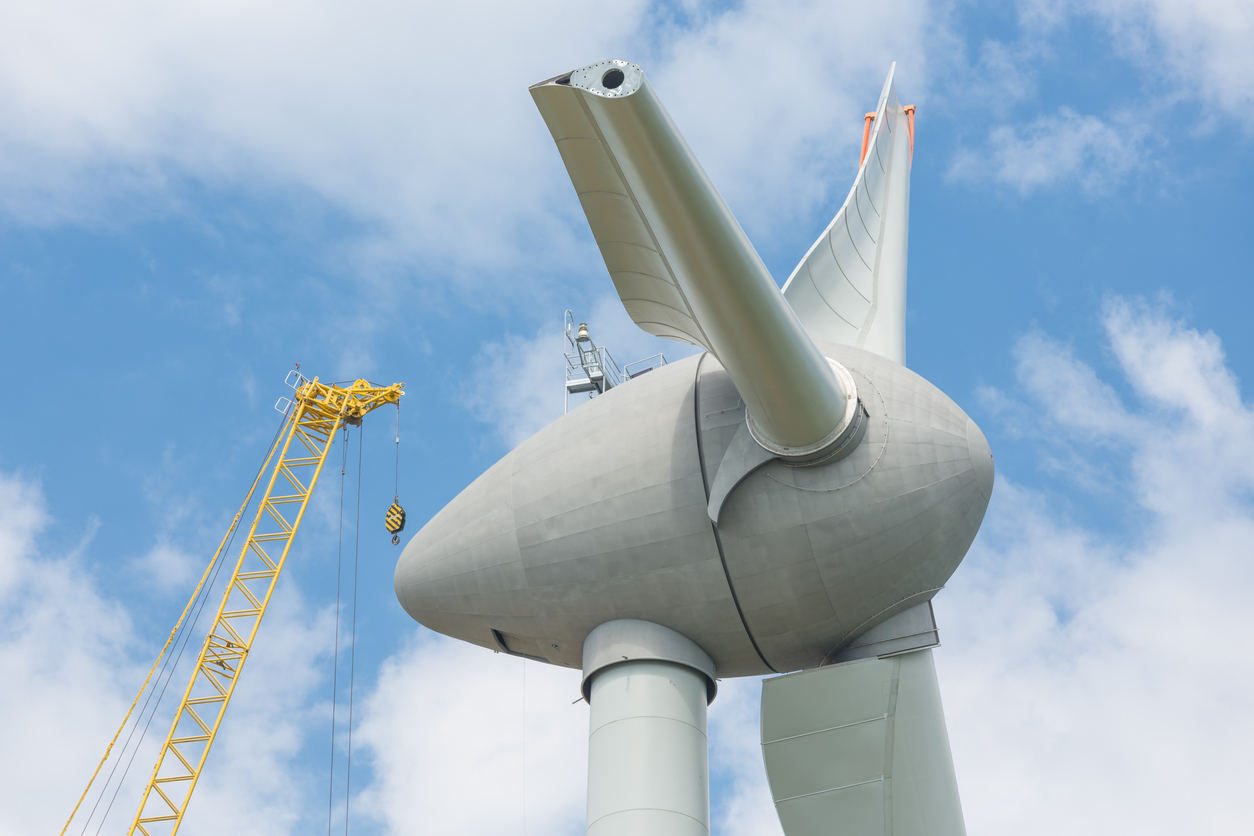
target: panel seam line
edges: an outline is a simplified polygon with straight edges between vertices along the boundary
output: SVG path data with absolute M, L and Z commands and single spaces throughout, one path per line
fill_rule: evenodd
M 795 800 L 856 787 L 883 781 L 885 777 L 881 776 L 876 778 L 832 788 L 803 794 L 782 799 L 775 800 L 775 804 L 779 804 Z
M 764 656 L 748 624 L 739 600 L 731 577 L 717 525 L 712 520 L 710 524 L 719 558 L 733 603 L 746 634 L 759 658 L 772 673 L 780 673 Z M 700 390 L 701 370 L 705 359 L 709 356 L 709 351 L 702 354 L 697 364 L 693 382 L 694 404 L 694 420 L 697 444 L 697 450 L 705 497 L 708 505 L 710 495 L 709 482 L 707 474 L 702 435 L 700 403 Z

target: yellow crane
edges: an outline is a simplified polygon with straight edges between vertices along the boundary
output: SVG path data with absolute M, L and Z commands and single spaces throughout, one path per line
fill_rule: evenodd
M 285 420 L 245 500 L 139 692 L 62 831 L 64 836 L 137 704 L 204 586 L 261 481 L 268 473 L 266 488 L 172 723 L 128 833 L 171 836 L 177 832 L 246 661 L 337 431 L 347 425 L 358 426 L 366 414 L 386 404 L 400 404 L 404 383 L 381 387 L 361 379 L 348 386 L 322 383 L 292 372 L 288 378 L 296 393 L 287 408 Z M 403 527 L 404 514 L 396 503 L 388 513 L 387 528 L 395 534 Z

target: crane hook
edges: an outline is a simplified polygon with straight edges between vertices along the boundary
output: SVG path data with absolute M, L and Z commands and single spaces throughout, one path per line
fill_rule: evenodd
M 406 512 L 399 503 L 398 496 L 394 496 L 394 502 L 388 509 L 385 516 L 385 526 L 387 530 L 393 534 L 392 539 L 392 545 L 399 545 L 400 539 L 399 535 L 404 529 L 406 518 Z

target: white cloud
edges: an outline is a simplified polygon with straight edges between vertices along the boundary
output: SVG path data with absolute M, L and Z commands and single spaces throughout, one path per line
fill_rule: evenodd
M 195 568 L 196 557 L 180 548 L 165 538 L 160 538 L 154 546 L 137 560 L 138 566 L 146 577 L 165 589 L 180 588 L 195 577 Z
M 196 465 L 196 458 L 179 452 L 173 444 L 167 444 L 162 454 L 160 465 L 144 477 L 144 498 L 155 521 L 155 542 L 142 554 L 133 559 L 131 568 L 145 585 L 161 593 L 178 595 L 192 587 L 204 568 L 205 555 L 212 554 L 221 542 L 222 530 L 228 525 L 229 517 L 224 519 L 222 513 L 211 514 L 204 508 L 197 490 L 187 490 L 187 475 Z
M 897 60 L 898 93 L 910 101 L 928 96 L 931 49 L 947 46 L 944 17 L 923 0 L 899 0 L 877 3 L 748 0 L 688 28 L 668 27 L 659 45 L 654 82 L 689 143 L 744 224 L 763 241 L 792 233 L 797 220 L 809 220 L 816 205 L 840 206 L 856 172 L 863 114 L 874 107 L 889 66 Z
M 324 798 L 330 753 L 321 745 L 329 731 L 328 684 L 335 613 L 330 607 L 314 613 L 290 584 L 276 590 L 258 642 L 234 696 L 203 777 L 184 821 L 188 833 L 213 832 L 261 836 L 300 831 L 310 817 L 317 823 L 321 808 L 311 817 L 311 800 Z M 313 759 L 302 758 L 302 748 L 316 741 Z M 184 685 L 187 676 L 181 674 L 174 685 Z M 346 653 L 346 640 L 340 637 L 341 654 Z
M 527 834 L 574 834 L 584 832 L 588 712 L 579 695 L 579 673 L 492 652 L 417 629 L 403 650 L 382 665 L 377 688 L 366 700 L 358 733 L 375 778 L 353 804 L 382 823 L 384 833 L 410 833 L 417 827 L 435 833 L 482 834 L 523 833 L 524 802 Z
M 759 729 L 761 677 L 721 680 L 718 695 L 709 710 L 710 764 L 712 783 L 719 782 L 726 788 L 723 797 L 713 799 L 711 816 L 712 832 L 727 836 L 782 836 L 782 830 L 772 802 L 763 762 Z
M 957 155 L 948 172 L 949 179 L 981 185 L 991 181 L 1016 190 L 1021 194 L 1054 187 L 1076 189 L 1089 194 L 1105 192 L 1148 163 L 1146 144 L 1149 127 L 1121 113 L 1108 121 L 1091 115 L 1081 115 L 1064 106 L 1055 114 L 1043 115 L 1020 127 L 1004 125 L 991 129 L 986 148 L 964 150 Z
M 1109 524 L 1075 510 L 1084 495 L 1030 488 L 1002 476 L 980 541 L 937 604 L 945 643 L 937 658 L 970 833 L 1239 831 L 1246 816 L 1241 793 L 1251 778 L 1245 747 L 1254 730 L 1245 707 L 1254 696 L 1254 665 L 1238 644 L 1254 627 L 1247 599 L 1254 586 L 1254 411 L 1244 403 L 1217 338 L 1172 319 L 1163 307 L 1113 298 L 1103 309 L 1111 353 L 1123 377 L 1113 381 L 1046 334 L 1028 334 L 1017 347 L 1019 394 L 1001 395 L 1022 408 L 1004 412 L 1005 420 L 1023 422 L 1019 434 L 1109 465 Z M 522 662 L 418 631 L 385 665 L 362 707 L 357 735 L 361 781 L 353 820 L 398 833 L 419 822 L 436 831 L 497 833 L 520 827 L 525 797 L 528 833 L 579 833 L 583 825 L 587 714 L 577 697 L 577 672 L 528 663 L 525 705 Z M 95 592 L 76 554 L 54 559 L 38 552 L 39 537 L 50 521 L 37 485 L 0 476 L 0 660 L 9 674 L 0 685 L 0 711 L 24 721 L 5 725 L 11 744 L 0 751 L 0 830 L 17 834 L 49 832 L 68 809 L 139 678 L 135 635 L 124 608 Z M 321 751 L 310 761 L 299 753 L 323 734 L 327 708 L 316 693 L 324 685 L 329 613 L 312 613 L 290 589 L 278 599 L 191 815 L 228 815 L 231 832 L 290 832 L 322 790 Z M 711 770 L 721 788 L 713 812 L 717 833 L 778 833 L 762 770 L 757 728 L 758 683 L 726 680 L 711 711 Z
M 1037 76 L 1044 52 L 1043 44 L 1039 40 L 1030 38 L 1013 45 L 994 40 L 987 40 L 980 44 L 978 62 L 972 69 L 973 78 L 963 80 L 961 87 L 962 103 L 969 107 L 973 105 L 994 113 L 1010 104 L 1032 98 L 1037 94 Z
M 1254 36 L 1254 7 L 1240 0 L 1018 0 L 1018 36 L 1007 41 L 988 40 L 979 45 L 977 62 L 968 68 L 959 60 L 950 67 L 944 86 L 951 112 L 975 109 L 970 122 L 976 127 L 993 123 L 985 142 L 956 152 L 948 172 L 949 179 L 984 188 L 989 182 L 1012 188 L 1023 195 L 1048 188 L 1076 189 L 1089 196 L 1108 193 L 1158 162 L 1156 152 L 1173 139 L 1186 147 L 1198 133 L 1212 131 L 1233 120 L 1250 130 L 1254 125 L 1254 55 L 1248 46 Z M 1137 76 L 1136 90 L 1121 82 L 1120 104 L 1103 115 L 1084 114 L 1069 105 L 1026 121 L 1011 121 L 1007 106 L 1037 97 L 1037 87 L 1074 47 L 1073 32 L 1095 27 Z M 1181 122 L 1180 104 L 1202 104 L 1202 120 Z M 1101 94 L 1101 83 L 1088 85 L 1089 92 Z
M 1254 699 L 1254 660 L 1240 650 L 1241 637 L 1254 631 L 1254 614 L 1246 604 L 1254 583 L 1254 410 L 1244 403 L 1217 337 L 1173 319 L 1165 305 L 1111 298 L 1102 310 L 1111 351 L 1123 380 L 1109 380 L 1065 346 L 1036 331 L 1022 338 L 1016 352 L 1021 409 L 1003 411 L 1004 420 L 1021 422 L 1019 437 L 1038 440 L 1045 452 L 1068 446 L 1081 458 L 1110 464 L 1096 500 L 1111 506 L 1109 524 L 1079 517 L 1072 503 L 1084 503 L 1084 488 L 1068 478 L 1066 491 L 1032 490 L 1001 475 L 980 540 L 936 603 L 944 644 L 936 656 L 969 833 L 982 834 L 1240 832 L 1249 821 L 1243 791 L 1254 776 L 1245 751 L 1254 729 L 1245 707 Z M 711 714 L 712 766 L 733 788 L 714 816 L 725 834 L 779 832 L 762 776 L 757 724 L 758 682 L 724 682 Z
M 475 358 L 475 381 L 467 387 L 467 403 L 477 418 L 494 426 L 499 437 L 512 449 L 562 414 L 563 376 L 565 341 L 559 325 L 552 324 L 540 327 L 530 340 L 510 333 L 500 340 L 483 344 Z
M 138 637 L 128 609 L 144 607 L 148 599 L 111 600 L 96 590 L 84 559 L 97 524 L 93 519 L 77 548 L 65 556 L 42 553 L 39 540 L 51 523 L 38 485 L 0 473 L 0 662 L 6 673 L 0 680 L 0 707 L 6 743 L 0 750 L 0 832 L 18 836 L 59 832 L 144 677 L 156 646 Z M 209 820 L 233 833 L 283 833 L 302 811 L 301 772 L 293 761 L 313 722 L 327 714 L 314 692 L 324 679 L 332 628 L 328 613 L 312 613 L 292 588 L 282 587 L 276 592 L 261 641 L 241 683 L 186 821 L 188 827 L 205 829 Z M 134 815 L 140 783 L 148 778 L 158 745 L 168 729 L 173 704 L 181 694 L 198 646 L 195 638 L 165 693 L 164 708 L 151 723 L 108 820 L 114 828 Z M 127 747 L 122 736 L 76 822 L 81 827 L 114 763 L 127 763 L 136 747 Z M 116 784 L 110 784 L 99 811 L 108 807 Z
M 1175 91 L 1169 98 L 1182 94 L 1198 99 L 1248 127 L 1254 125 L 1250 107 L 1254 102 L 1254 53 L 1247 47 L 1254 36 L 1254 7 L 1244 0 L 1017 0 L 1018 18 L 1028 38 L 1038 39 L 1092 16 L 1108 27 L 1120 55 L 1138 67 L 1148 78 L 1168 83 Z
M 466 403 L 477 418 L 494 426 L 497 434 L 511 449 L 562 415 L 566 343 L 561 324 L 555 319 L 541 326 L 531 339 L 508 333 L 503 339 L 482 344 L 475 358 L 474 382 L 466 387 Z M 620 368 L 661 352 L 670 362 L 690 355 L 700 349 L 687 344 L 656 338 L 639 329 L 629 318 L 616 294 L 598 297 L 591 307 L 591 313 L 576 311 L 575 325 L 586 321 L 595 344 L 607 348 Z M 587 394 L 570 395 L 569 407 L 573 409 L 588 400 Z
M 1247 466 L 1254 451 L 1254 411 L 1244 404 L 1215 335 L 1196 331 L 1146 303 L 1112 299 L 1106 305 L 1105 322 L 1111 348 L 1133 397 L 1123 396 L 1065 347 L 1037 334 L 1019 345 L 1019 378 L 1027 403 L 1019 414 L 1050 447 L 1070 447 L 1079 458 L 1112 459 L 1118 489 L 1100 498 L 1113 518 L 1107 526 L 1077 517 L 1073 497 L 1031 489 L 1001 477 L 981 538 L 937 604 L 945 645 L 937 658 L 970 833 L 1236 832 L 1249 820 L 1242 789 L 1253 777 L 1245 750 L 1254 730 L 1244 706 L 1254 699 L 1254 662 L 1240 650 L 1240 638 L 1254 630 L 1254 616 L 1246 602 L 1254 587 L 1254 475 Z
M 1147 71 L 1175 82 L 1183 89 L 1244 124 L 1247 129 L 1254 128 L 1254 51 L 1249 47 L 1254 40 L 1254 6 L 1244 0 L 1089 0 L 1084 5 L 1106 18 L 1114 29 L 1119 46 Z
M 115 225 L 143 216 L 203 211 L 185 198 L 189 181 L 226 194 L 345 213 L 362 225 L 353 254 L 365 282 L 381 273 L 421 270 L 453 279 L 462 292 L 502 284 L 497 277 L 571 264 L 587 236 L 560 160 L 525 88 L 558 72 L 615 54 L 645 63 L 677 120 L 746 221 L 764 230 L 786 229 L 816 202 L 842 197 L 854 165 L 863 111 L 872 105 L 889 62 L 900 59 L 904 88 L 919 96 L 926 87 L 926 33 L 938 29 L 923 0 L 886 3 L 750 2 L 727 10 L 696 4 L 679 20 L 642 0 L 628 0 L 606 15 L 570 0 L 523 5 L 486 2 L 416 4 L 378 0 L 346 6 L 332 3 L 194 3 L 163 7 L 130 0 L 104 8 L 79 0 L 5 6 L 0 23 L 0 211 L 17 223 Z
M 1170 796 L 1171 783 L 1183 780 L 1171 763 L 1218 762 L 1231 774 L 1242 774 L 1241 752 L 1233 741 L 1253 730 L 1229 705 L 1254 697 L 1254 666 L 1232 658 L 1229 640 L 1254 628 L 1241 602 L 1254 584 L 1248 543 L 1254 542 L 1248 461 L 1254 460 L 1254 415 L 1243 403 L 1216 336 L 1192 330 L 1148 304 L 1111 299 L 1103 311 L 1112 350 L 1135 401 L 1064 346 L 1038 331 L 1023 337 L 1016 349 L 1018 381 L 1028 398 L 1002 416 L 1021 423 L 1020 437 L 1042 440 L 1073 491 L 1096 490 L 1118 518 L 1144 519 L 1140 536 L 1067 519 L 1069 495 L 1035 492 L 1002 477 L 981 541 L 938 603 L 946 644 L 940 655 L 946 703 L 971 832 L 1053 832 L 1081 821 L 1108 825 L 1117 813 L 1150 833 L 1180 828 L 1193 809 L 1184 803 L 1165 814 L 1147 798 L 1195 798 L 1205 787 Z M 711 714 L 711 767 L 726 790 L 713 811 L 723 833 L 778 832 L 757 748 L 757 681 L 724 682 Z M 1236 812 L 1224 807 L 1211 813 L 1215 829 Z M 416 655 L 405 662 L 415 678 L 424 664 Z M 439 689 L 414 680 L 410 693 Z M 1078 481 L 1075 467 L 1097 468 Z M 615 311 L 612 296 L 597 307 Z M 570 757 L 583 744 L 571 738 Z
M 1144 106 L 1151 111 L 1161 104 L 1172 104 L 1184 97 L 1202 102 L 1213 112 L 1243 123 L 1247 131 L 1254 126 L 1254 52 L 1248 48 L 1254 36 L 1254 7 L 1244 0 L 1019 0 L 1017 7 L 1026 43 L 1040 43 L 1051 33 L 1067 30 L 1068 25 L 1087 23 L 1094 18 L 1113 36 L 1113 47 L 1121 57 L 1131 62 L 1151 84 L 1145 87 L 1157 90 L 1157 101 Z
M 0 133 L 0 169 L 7 213 L 24 222 L 48 223 L 67 218 L 100 222 L 104 204 L 124 205 L 138 196 L 149 212 L 178 210 L 180 180 L 189 177 L 213 187 L 241 188 L 264 197 L 278 190 L 320 198 L 375 225 L 391 243 L 420 249 L 429 261 L 454 257 L 493 264 L 533 234 L 562 239 L 551 220 L 528 209 L 563 184 L 552 177 L 559 167 L 525 87 L 564 69 L 617 51 L 644 7 L 640 0 L 619 4 L 613 26 L 569 0 L 526 6 L 484 2 L 415 4 L 380 0 L 346 6 L 334 3 L 195 3 L 164 7 L 134 1 L 109 6 L 66 0 L 6 7 L 0 22 L 0 102 L 7 115 Z
M 57 559 L 40 559 L 36 540 L 50 522 L 39 485 L 0 473 L 0 663 L 6 674 L 0 678 L 0 716 L 4 716 L 5 744 L 0 750 L 0 832 L 15 834 L 58 832 L 81 790 L 113 729 L 127 706 L 120 685 L 136 677 L 129 655 L 132 639 L 130 618 L 122 608 L 97 596 L 86 576 L 80 555 L 95 527 L 91 525 L 78 551 Z
M 358 737 L 366 747 L 361 758 L 372 767 L 373 781 L 354 801 L 355 809 L 371 811 L 386 833 L 408 833 L 418 823 L 435 833 L 493 834 L 522 831 L 523 788 L 526 784 L 526 834 L 583 834 L 586 798 L 588 707 L 579 697 L 580 672 L 526 662 L 526 698 L 523 694 L 524 663 L 516 658 L 491 652 L 418 629 L 403 650 L 384 663 L 376 689 L 366 700 Z M 723 680 L 709 714 L 711 776 L 728 789 L 713 801 L 712 832 L 732 836 L 764 836 L 781 833 L 767 787 L 758 734 L 760 679 Z M 526 726 L 525 767 L 523 732 Z
M 0 478 L 0 594 L 5 594 L 15 584 L 23 580 L 27 570 L 26 556 L 31 551 L 35 537 L 47 524 L 48 520 L 39 486 L 14 478 Z

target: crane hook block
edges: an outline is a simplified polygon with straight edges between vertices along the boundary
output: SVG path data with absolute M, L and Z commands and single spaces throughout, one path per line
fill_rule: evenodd
M 388 531 L 393 534 L 392 541 L 393 545 L 399 545 L 400 540 L 399 535 L 404 529 L 406 518 L 406 513 L 398 501 L 395 501 L 388 509 L 385 516 L 385 526 Z

